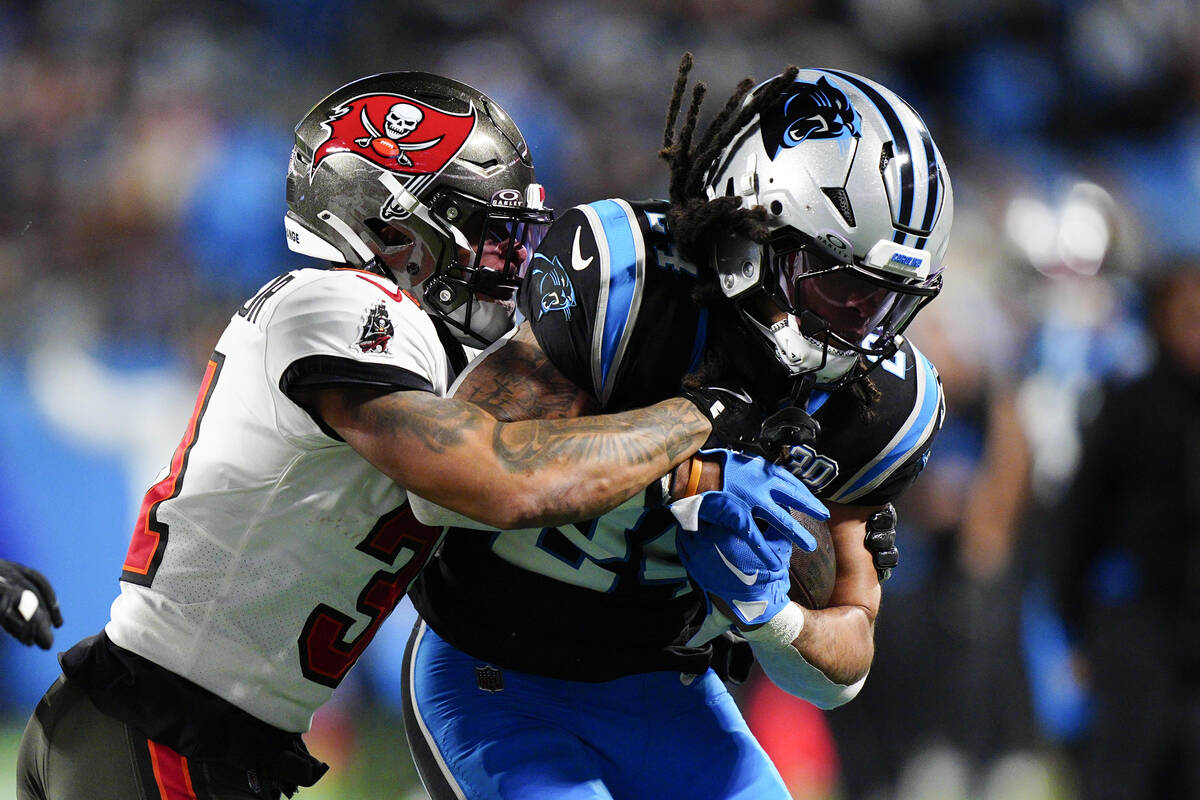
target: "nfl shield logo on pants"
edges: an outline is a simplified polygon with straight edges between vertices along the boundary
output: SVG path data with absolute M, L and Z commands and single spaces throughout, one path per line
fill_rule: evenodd
M 501 670 L 491 665 L 482 665 L 475 668 L 478 689 L 493 693 L 501 691 L 504 687 L 503 682 L 503 678 Z

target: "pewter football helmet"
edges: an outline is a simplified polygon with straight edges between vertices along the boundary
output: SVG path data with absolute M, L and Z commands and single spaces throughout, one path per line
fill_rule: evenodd
M 315 105 L 297 125 L 287 184 L 288 210 L 283 221 L 291 250 L 337 263 L 384 270 L 431 312 L 447 321 L 461 342 L 479 348 L 511 329 L 515 289 L 550 218 L 526 142 L 514 122 L 495 102 L 472 87 L 444 77 L 420 72 L 393 72 L 367 77 L 345 85 Z
M 791 375 L 812 374 L 819 386 L 840 385 L 861 374 L 863 356 L 869 364 L 894 354 L 898 337 L 920 309 L 938 293 L 953 213 L 953 196 L 949 176 L 941 156 L 920 116 L 893 92 L 872 81 L 841 70 L 804 69 L 778 99 L 753 118 L 716 160 L 706 178 L 709 199 L 725 195 L 743 197 L 743 207 L 762 206 L 767 212 L 772 238 L 763 246 L 731 233 L 717 241 L 712 257 L 724 295 L 739 299 L 739 311 L 764 337 Z M 786 314 L 786 318 L 768 326 L 746 310 L 757 289 L 767 294 Z M 770 85 L 767 81 L 752 92 L 746 102 Z

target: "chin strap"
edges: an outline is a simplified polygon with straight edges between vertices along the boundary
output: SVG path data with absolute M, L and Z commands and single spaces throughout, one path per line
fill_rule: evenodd
M 380 257 L 376 256 L 361 266 L 360 269 L 377 274 L 390 280 L 399 286 L 400 284 L 395 274 L 390 267 L 383 262 Z
M 814 373 L 805 373 L 795 377 L 792 384 L 792 388 L 789 395 L 791 405 L 801 409 L 805 408 L 812 394 L 816 387 L 816 378 Z

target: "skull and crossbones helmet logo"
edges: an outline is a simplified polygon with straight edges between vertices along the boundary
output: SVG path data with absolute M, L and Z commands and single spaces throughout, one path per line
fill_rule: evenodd
M 391 139 L 402 139 L 414 131 L 424 118 L 424 112 L 415 105 L 408 103 L 396 103 L 389 109 L 384 122 L 384 131 Z
M 513 326 L 515 289 L 552 216 L 534 174 L 529 148 L 515 123 L 494 101 L 470 86 L 430 73 L 397 72 L 368 76 L 341 87 L 316 104 L 296 126 L 296 143 L 287 182 L 289 248 L 306 255 L 384 274 L 424 304 L 426 311 L 444 320 L 459 340 L 474 347 L 485 346 Z

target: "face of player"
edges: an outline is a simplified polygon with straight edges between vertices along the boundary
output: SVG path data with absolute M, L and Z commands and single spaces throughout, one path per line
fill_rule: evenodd
M 480 299 L 511 299 L 515 292 L 515 285 L 523 276 L 530 257 L 530 248 L 523 242 L 510 238 L 499 240 L 490 238 L 484 242 L 479 258 L 478 266 L 485 271 L 479 278 L 479 289 L 475 296 Z M 458 253 L 459 263 L 470 264 L 474 262 L 475 254 L 460 247 Z
M 444 218 L 423 218 L 425 223 L 406 232 L 406 246 L 385 247 L 379 255 L 400 281 L 408 280 L 411 289 L 429 312 L 445 320 L 471 340 L 459 339 L 473 346 L 486 345 L 511 328 L 516 309 L 516 291 L 536 247 L 553 217 L 547 209 L 476 206 L 473 213 L 455 215 L 458 225 Z
M 779 277 L 782 294 L 788 305 L 798 313 L 806 311 L 818 316 L 832 332 L 849 344 L 859 344 L 870 333 L 880 327 L 888 316 L 915 301 L 915 297 L 897 293 L 868 280 L 858 268 L 836 262 L 810 249 L 800 249 L 775 255 L 775 272 Z
M 478 265 L 484 271 L 476 297 L 482 300 L 510 300 L 515 292 L 512 285 L 518 281 L 530 256 L 530 250 L 523 242 L 506 239 L 501 241 L 491 240 L 484 243 Z M 433 274 L 438 259 L 423 242 L 417 242 L 409 246 L 380 253 L 380 260 L 398 276 L 407 276 L 412 287 L 417 287 Z M 456 246 L 455 264 L 470 266 L 475 263 L 475 250 Z

